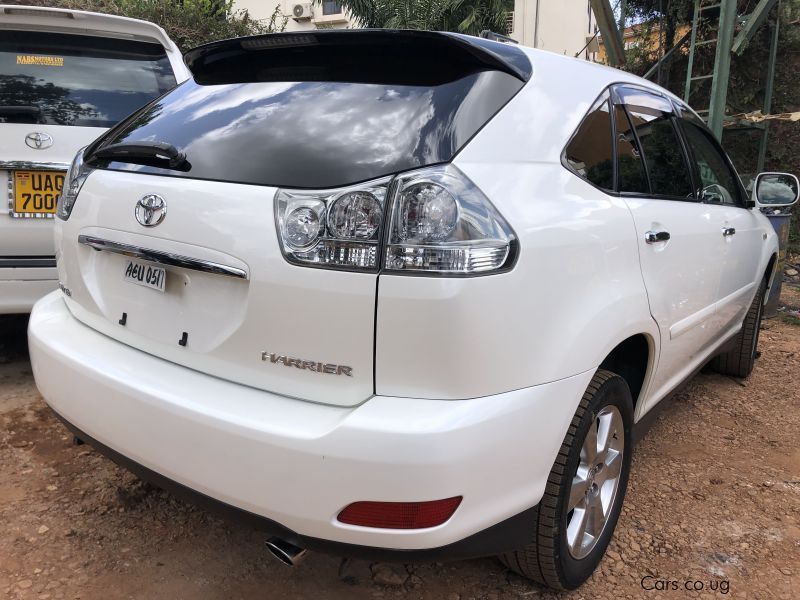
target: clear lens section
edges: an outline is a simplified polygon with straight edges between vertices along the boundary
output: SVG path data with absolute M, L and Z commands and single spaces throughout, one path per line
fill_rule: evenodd
M 314 265 L 372 270 L 377 269 L 379 258 L 378 248 L 384 209 L 390 178 L 380 180 L 346 188 L 333 190 L 279 190 L 275 200 L 276 219 L 284 254 L 292 262 Z
M 59 218 L 66 221 L 70 216 L 79 193 L 86 179 L 93 169 L 83 162 L 83 155 L 86 148 L 84 147 L 79 150 L 66 174 L 61 193 L 58 199 L 56 213 Z
M 322 231 L 322 224 L 319 213 L 310 207 L 299 207 L 291 211 L 287 217 L 286 222 L 286 240 L 288 245 L 294 249 L 306 249 L 315 243 L 319 237 Z
M 367 191 L 357 191 L 343 194 L 334 201 L 328 213 L 328 228 L 332 235 L 344 239 L 352 239 L 369 240 L 373 238 L 380 227 L 382 219 L 382 210 L 381 203 L 374 195 Z
M 411 184 L 400 191 L 398 214 L 401 236 L 406 241 L 427 242 L 435 242 L 446 240 L 453 232 L 458 222 L 458 203 L 448 191 L 440 185 L 427 181 Z
M 386 249 L 385 269 L 399 271 L 423 271 L 441 273 L 464 274 L 480 273 L 499 269 L 507 263 L 515 237 L 510 227 L 480 190 L 453 165 L 445 165 L 412 172 L 398 177 L 388 245 Z

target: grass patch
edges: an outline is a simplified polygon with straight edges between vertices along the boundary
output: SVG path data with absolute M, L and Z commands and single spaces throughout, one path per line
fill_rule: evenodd
M 787 324 L 800 327 L 800 318 L 793 315 L 781 314 L 779 316 L 782 322 L 787 323 Z

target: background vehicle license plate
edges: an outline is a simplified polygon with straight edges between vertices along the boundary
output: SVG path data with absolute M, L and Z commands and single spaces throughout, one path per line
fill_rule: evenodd
M 55 214 L 57 201 L 64 181 L 65 173 L 61 171 L 14 171 L 14 213 L 23 215 L 48 214 Z
M 164 293 L 165 288 L 166 270 L 163 268 L 128 260 L 124 274 L 125 280 L 142 286 L 152 288 Z

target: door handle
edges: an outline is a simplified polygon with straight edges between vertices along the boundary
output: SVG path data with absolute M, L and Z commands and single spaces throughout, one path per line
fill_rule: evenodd
M 736 232 L 735 228 L 729 227 L 724 227 L 722 230 L 722 234 L 726 237 L 734 235 Z
M 665 231 L 647 231 L 644 236 L 647 244 L 652 244 L 660 242 L 665 242 L 669 240 L 671 236 L 669 232 Z

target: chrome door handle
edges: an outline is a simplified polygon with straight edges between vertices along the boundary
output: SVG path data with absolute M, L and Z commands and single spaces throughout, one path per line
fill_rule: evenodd
M 729 227 L 725 227 L 722 229 L 722 233 L 725 237 L 734 235 L 736 232 L 735 228 Z
M 665 242 L 669 240 L 671 236 L 669 232 L 665 231 L 647 231 L 644 237 L 647 244 L 652 244 L 660 242 Z

